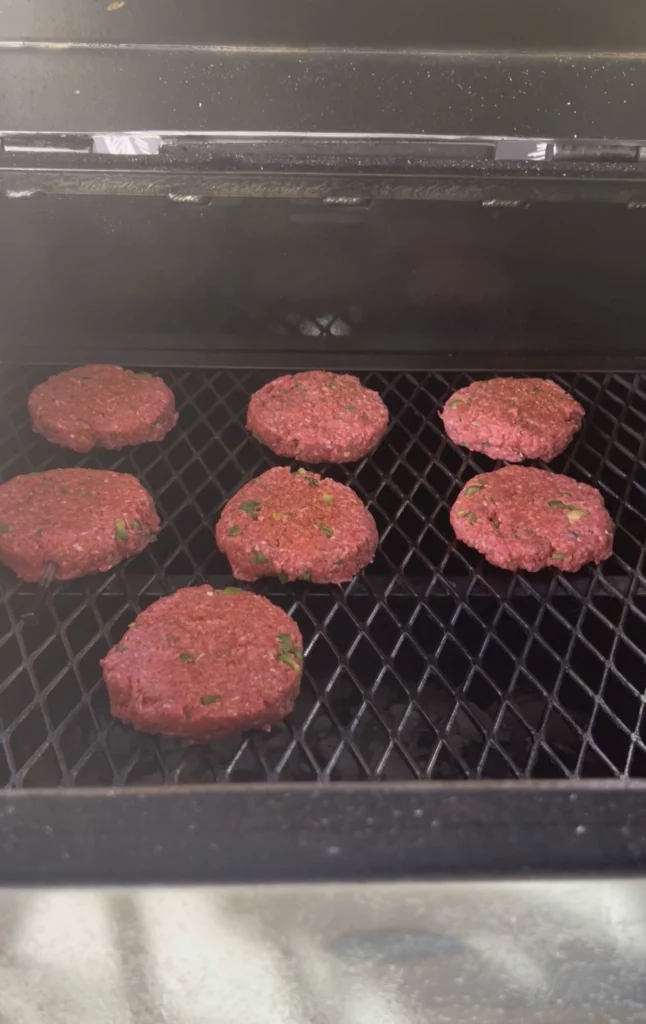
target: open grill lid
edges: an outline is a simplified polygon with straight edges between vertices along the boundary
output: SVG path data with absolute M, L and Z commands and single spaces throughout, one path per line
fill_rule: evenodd
M 262 194 L 304 194 L 305 180 L 286 189 L 284 176 L 325 175 L 329 185 L 306 194 L 346 203 L 377 196 L 461 197 L 508 203 L 550 196 L 546 182 L 559 182 L 555 198 L 613 198 L 632 203 L 643 198 L 643 189 L 627 185 L 642 180 L 643 102 L 646 62 L 637 50 L 646 37 L 646 19 L 630 0 L 613 5 L 611 20 L 605 3 L 545 4 L 535 0 L 520 7 L 511 0 L 498 3 L 495 17 L 476 0 L 422 4 L 412 0 L 378 11 L 366 0 L 333 5 L 289 0 L 225 0 L 215 6 L 196 0 L 162 0 L 150 14 L 129 0 L 89 5 L 82 0 L 48 0 L 35 18 L 28 4 L 7 0 L 0 24 L 0 89 L 4 96 L 0 132 L 21 137 L 4 139 L 0 184 L 6 191 L 97 191 L 83 176 L 90 169 L 115 172 L 121 159 L 141 172 L 126 190 L 156 190 L 145 172 L 158 168 L 167 177 L 172 170 L 228 174 L 230 182 L 243 172 L 263 173 Z M 223 184 L 197 182 L 192 192 L 183 181 L 174 183 L 180 195 L 227 194 Z M 374 179 L 364 184 L 329 182 L 333 173 Z M 433 172 L 446 187 L 420 188 L 419 178 Z M 60 172 L 55 181 L 23 173 L 48 167 Z M 119 190 L 108 174 L 101 177 L 101 191 Z M 398 175 L 400 188 L 380 183 L 382 176 Z M 115 136 L 148 134 L 143 144 Z M 270 172 L 282 176 L 280 183 L 267 181 Z M 578 193 L 562 186 L 577 181 Z

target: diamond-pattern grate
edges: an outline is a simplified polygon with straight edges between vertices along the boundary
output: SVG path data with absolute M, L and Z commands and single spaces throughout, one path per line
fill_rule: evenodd
M 181 421 L 164 443 L 82 457 L 50 445 L 32 432 L 25 406 L 29 390 L 54 369 L 13 367 L 0 371 L 0 478 L 58 466 L 84 465 L 133 472 L 152 492 L 165 525 L 157 542 L 138 557 L 101 576 L 55 586 L 44 596 L 35 625 L 20 621 L 34 604 L 35 588 L 19 584 L 8 570 L 0 569 L 0 784 L 7 786 L 107 785 L 228 781 L 605 777 L 646 776 L 646 555 L 646 376 L 584 373 L 555 377 L 586 406 L 585 426 L 569 450 L 549 466 L 600 487 L 617 527 L 614 557 L 572 576 L 552 572 L 511 574 L 493 568 L 453 538 L 447 512 L 460 487 L 472 474 L 494 467 L 488 458 L 468 453 L 447 441 L 436 413 L 450 392 L 478 376 L 461 373 L 366 373 L 364 382 L 381 392 L 393 416 L 388 435 L 373 456 L 353 466 L 323 469 L 355 488 L 374 514 L 382 538 L 375 563 L 345 589 L 265 580 L 255 586 L 295 616 L 303 633 L 306 653 L 303 687 L 293 716 L 267 734 L 253 734 L 203 746 L 139 734 L 111 719 L 98 662 L 141 608 L 177 587 L 207 581 L 217 586 L 232 583 L 226 560 L 215 548 L 212 527 L 221 506 L 246 480 L 279 462 L 243 429 L 248 396 L 277 371 L 163 370 L 176 395 Z

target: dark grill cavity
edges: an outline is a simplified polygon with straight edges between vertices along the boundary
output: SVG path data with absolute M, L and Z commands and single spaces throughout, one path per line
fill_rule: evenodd
M 37 588 L 18 584 L 9 571 L 0 570 L 0 783 L 14 787 L 245 781 L 382 780 L 646 776 L 646 730 L 642 698 L 646 676 L 646 376 L 582 374 L 554 376 L 586 406 L 585 426 L 571 448 L 548 467 L 600 487 L 617 528 L 614 556 L 602 566 L 570 576 L 549 572 L 512 575 L 486 565 L 477 553 L 455 543 L 448 520 L 449 506 L 469 476 L 494 467 L 486 457 L 472 455 L 448 442 L 436 413 L 450 392 L 476 378 L 464 373 L 366 373 L 361 379 L 382 394 L 393 416 L 387 436 L 372 457 L 354 466 L 322 470 L 355 488 L 375 516 L 382 539 L 375 563 L 346 589 L 265 581 L 253 586 L 295 616 L 304 636 L 306 657 L 302 692 L 290 720 L 270 732 L 194 748 L 174 739 L 143 736 L 111 719 L 98 662 L 144 606 L 179 587 L 206 581 L 218 587 L 232 583 L 225 558 L 215 549 L 212 527 L 224 502 L 245 482 L 272 465 L 285 464 L 247 435 L 243 419 L 250 394 L 279 371 L 168 370 L 161 373 L 176 394 L 180 423 L 163 443 L 81 456 L 53 447 L 32 432 L 26 410 L 28 390 L 55 369 L 3 368 L 0 378 L 0 473 L 3 481 L 18 473 L 62 466 L 102 467 L 134 473 L 153 493 L 164 525 L 158 541 L 139 556 L 105 576 L 54 586 L 41 600 L 36 623 L 20 622 L 38 600 Z

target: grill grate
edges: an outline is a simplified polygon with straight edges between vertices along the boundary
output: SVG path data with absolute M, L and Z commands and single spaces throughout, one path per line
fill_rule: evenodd
M 476 553 L 454 542 L 447 509 L 470 475 L 493 467 L 488 458 L 470 454 L 447 441 L 436 413 L 450 391 L 476 378 L 464 373 L 367 373 L 364 381 L 381 392 L 393 416 L 389 433 L 372 457 L 356 465 L 322 470 L 354 487 L 376 517 L 382 542 L 374 565 L 345 589 L 265 580 L 254 586 L 295 616 L 304 635 L 306 660 L 302 692 L 291 719 L 271 731 L 203 746 L 139 734 L 111 719 L 98 662 L 141 608 L 177 587 L 205 581 L 221 586 L 232 582 L 226 561 L 214 546 L 212 525 L 221 506 L 244 482 L 279 461 L 250 437 L 242 425 L 249 395 L 277 371 L 168 370 L 162 373 L 176 394 L 181 421 L 164 443 L 82 457 L 52 446 L 32 433 L 25 406 L 29 390 L 53 370 L 4 367 L 0 379 L 0 473 L 3 480 L 22 472 L 77 465 L 133 472 L 152 491 L 165 524 L 156 545 L 104 576 L 54 586 L 47 594 L 35 625 L 19 622 L 34 600 L 34 590 L 1 569 L 0 636 L 0 784 L 14 786 L 143 784 L 223 781 L 603 777 L 646 776 L 646 726 L 642 706 L 646 669 L 646 376 L 585 374 L 556 377 L 586 406 L 586 424 L 572 447 L 549 467 L 600 487 L 617 526 L 614 556 L 600 568 L 588 567 L 576 575 L 507 573 L 488 566 Z

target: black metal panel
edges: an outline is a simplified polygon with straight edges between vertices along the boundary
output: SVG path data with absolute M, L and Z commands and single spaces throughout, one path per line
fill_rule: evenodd
M 496 135 L 546 138 L 639 139 L 644 135 L 643 98 L 646 91 L 646 62 L 638 56 L 614 57 L 431 53 L 402 53 L 240 50 L 185 48 L 9 48 L 1 52 L 0 91 L 3 97 L 2 128 L 8 131 L 113 132 L 127 131 L 250 132 L 407 133 L 468 136 Z
M 549 467 L 599 485 L 617 526 L 615 553 L 601 568 L 589 567 L 576 574 L 511 574 L 496 570 L 453 538 L 447 511 L 458 490 L 471 475 L 493 465 L 485 456 L 473 456 L 447 441 L 436 412 L 452 389 L 468 381 L 468 374 L 371 373 L 365 381 L 382 392 L 393 416 L 388 436 L 371 457 L 352 467 L 331 467 L 331 474 L 354 487 L 376 517 L 381 542 L 374 565 L 343 589 L 265 580 L 254 587 L 295 615 L 305 639 L 306 673 L 294 714 L 274 731 L 201 746 L 139 734 L 111 719 L 98 662 L 140 609 L 165 593 L 206 579 L 219 587 L 231 582 L 227 562 L 214 546 L 212 527 L 221 506 L 243 483 L 277 461 L 242 426 L 249 394 L 273 374 L 258 371 L 172 370 L 164 372 L 178 399 L 180 424 L 163 443 L 81 457 L 50 445 L 32 432 L 26 411 L 27 392 L 48 371 L 13 367 L 2 372 L 0 455 L 2 478 L 49 467 L 80 464 L 134 472 L 154 494 L 165 526 L 157 542 L 135 559 L 100 577 L 57 585 L 45 599 L 37 626 L 20 625 L 21 616 L 31 608 L 34 588 L 19 584 L 4 570 L 0 611 L 1 715 L 0 782 L 10 786 L 99 785 L 279 780 L 283 781 L 554 778 L 646 776 L 646 731 L 642 697 L 646 667 L 646 378 L 634 375 L 581 374 L 560 378 L 586 406 L 585 426 L 571 450 Z
M 646 867 L 646 792 L 642 783 L 624 784 L 438 784 L 354 786 L 241 786 L 234 790 L 193 787 L 182 791 L 14 793 L 0 794 L 0 885 L 78 884 L 243 883 L 345 880 L 464 878 L 608 874 L 643 871 Z

